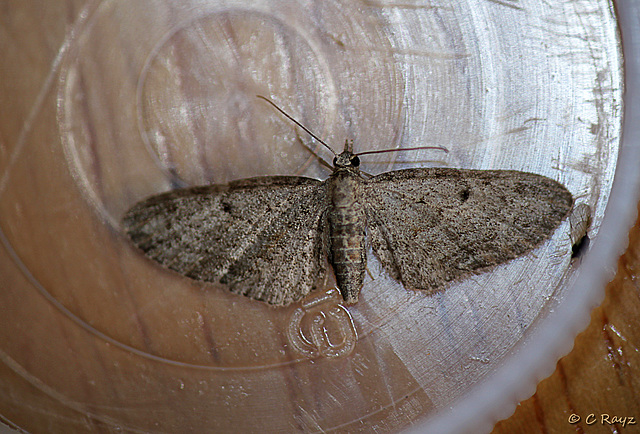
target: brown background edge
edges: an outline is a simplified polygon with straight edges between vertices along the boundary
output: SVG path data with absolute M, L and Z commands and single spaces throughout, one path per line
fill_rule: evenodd
M 629 234 L 629 247 L 618 261 L 618 268 L 614 278 L 607 286 L 605 299 L 601 305 L 592 312 L 590 324 L 576 339 L 573 350 L 557 362 L 555 373 L 538 384 L 536 392 L 532 397 L 520 403 L 511 417 L 498 423 L 493 430 L 493 434 L 520 433 L 598 433 L 640 432 L 640 301 L 640 216 Z M 636 423 L 632 426 L 630 418 Z

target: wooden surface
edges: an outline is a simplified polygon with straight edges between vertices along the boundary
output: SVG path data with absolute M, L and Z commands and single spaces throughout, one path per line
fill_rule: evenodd
M 494 434 L 521 433 L 611 433 L 640 432 L 640 335 L 640 218 L 630 232 L 628 249 L 619 261 L 616 276 L 606 289 L 606 297 L 602 305 L 593 311 L 588 328 L 579 335 L 571 352 L 559 361 L 554 374 L 539 384 L 535 395 L 520 404 L 514 414 L 506 420 L 499 422 L 493 431 Z M 569 419 L 578 422 L 570 424 Z

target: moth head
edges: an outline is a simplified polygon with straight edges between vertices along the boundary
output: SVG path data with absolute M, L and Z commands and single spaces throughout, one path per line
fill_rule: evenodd
M 358 156 L 349 151 L 345 150 L 334 158 L 333 163 L 334 167 L 339 168 L 358 168 L 360 164 L 360 160 Z

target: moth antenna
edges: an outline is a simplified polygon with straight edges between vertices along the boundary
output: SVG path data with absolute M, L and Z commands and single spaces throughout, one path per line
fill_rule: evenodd
M 448 154 L 449 150 L 442 146 L 421 146 L 423 147 L 402 148 L 367 151 L 356 154 L 354 154 L 358 156 L 372 154 L 385 153 L 401 151 L 426 150 L 427 149 L 441 150 Z
M 327 144 L 323 140 L 318 137 L 312 132 L 298 121 L 287 113 L 273 102 L 269 99 L 261 95 L 256 95 L 256 97 L 264 100 L 270 104 L 282 114 L 291 121 L 310 135 L 310 136 L 323 145 L 329 150 L 330 150 L 335 157 L 338 154 Z
M 320 156 L 310 147 L 305 143 L 302 141 L 297 131 L 295 132 L 296 134 L 297 140 L 299 140 L 302 146 L 310 152 L 313 156 L 317 158 L 321 165 L 325 166 L 327 168 L 332 171 L 333 170 L 333 166 L 326 161 Z

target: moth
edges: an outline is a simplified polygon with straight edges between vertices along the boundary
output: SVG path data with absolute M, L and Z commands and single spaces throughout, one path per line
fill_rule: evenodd
M 324 181 L 298 176 L 268 176 L 238 180 L 228 184 L 191 187 L 153 196 L 134 205 L 123 217 L 123 226 L 131 240 L 145 255 L 163 266 L 195 280 L 226 285 L 230 291 L 277 306 L 287 305 L 306 296 L 331 265 L 345 304 L 356 303 L 365 278 L 367 245 L 371 248 L 386 272 L 406 288 L 431 293 L 442 290 L 450 282 L 470 276 L 525 254 L 548 239 L 573 207 L 573 195 L 560 183 L 538 174 L 506 170 L 475 170 L 444 168 L 416 168 L 386 172 L 368 179 L 360 172 L 360 154 L 353 154 L 353 142 L 346 141 L 343 152 L 334 156 L 332 174 Z

